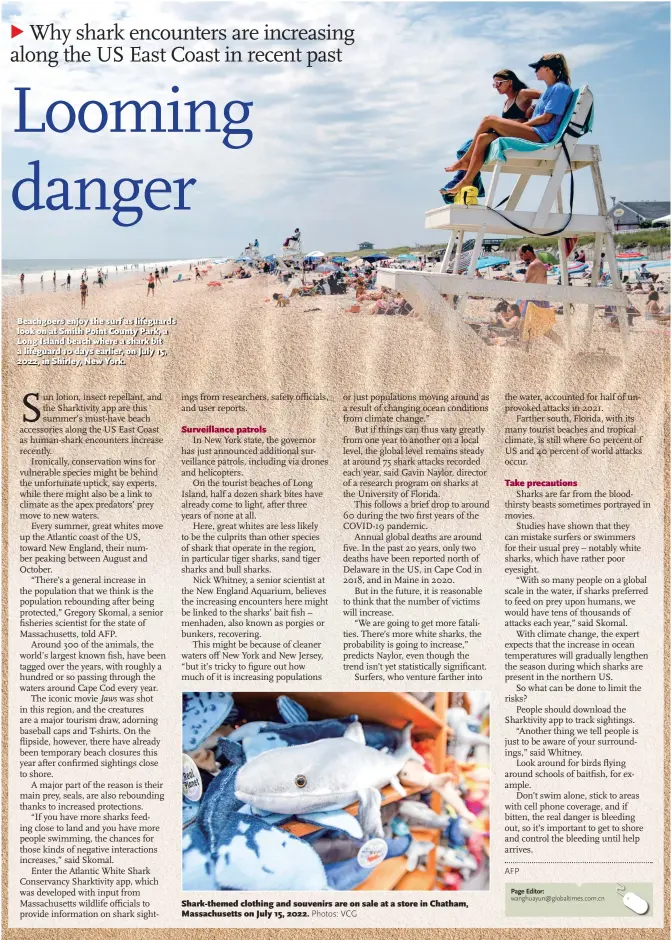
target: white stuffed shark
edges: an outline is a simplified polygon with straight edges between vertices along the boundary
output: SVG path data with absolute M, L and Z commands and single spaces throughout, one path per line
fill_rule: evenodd
M 275 750 L 259 754 L 238 770 L 235 783 L 235 797 L 255 809 L 284 814 L 299 814 L 340 809 L 359 800 L 358 816 L 364 835 L 383 836 L 380 814 L 381 799 L 380 788 L 390 783 L 402 797 L 406 794 L 397 776 L 408 758 L 420 759 L 412 749 L 409 724 L 404 730 L 401 746 L 391 755 L 367 746 L 360 722 L 352 722 L 341 738 L 332 738 Z

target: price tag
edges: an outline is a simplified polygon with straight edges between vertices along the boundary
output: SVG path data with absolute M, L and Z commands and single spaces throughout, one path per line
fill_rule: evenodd
M 364 868 L 374 868 L 384 860 L 387 854 L 388 848 L 386 841 L 380 838 L 374 838 L 367 841 L 360 849 L 358 853 L 357 858 L 359 865 Z

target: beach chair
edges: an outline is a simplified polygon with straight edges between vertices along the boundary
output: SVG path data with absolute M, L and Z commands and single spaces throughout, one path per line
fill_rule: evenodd
M 591 131 L 594 111 L 592 92 L 585 86 L 575 91 L 554 139 L 547 143 L 538 143 L 511 137 L 497 138 L 488 149 L 482 171 L 493 173 L 484 206 L 456 208 L 476 213 L 482 219 L 470 218 L 474 222 L 479 221 L 476 238 L 469 260 L 467 275 L 473 277 L 486 233 L 517 235 L 563 235 L 559 241 L 560 267 L 566 284 L 568 262 L 563 236 L 592 232 L 592 225 L 603 233 L 605 226 L 596 222 L 599 217 L 573 217 L 573 171 L 589 166 L 598 171 L 599 152 L 598 147 L 577 143 L 580 138 Z M 549 178 L 536 212 L 518 212 L 517 207 L 532 176 L 544 176 Z M 501 174 L 514 174 L 518 177 L 511 194 L 496 205 L 495 200 Z M 571 175 L 571 189 L 568 221 L 562 217 L 564 213 L 561 186 L 567 172 Z M 450 239 L 440 270 L 447 271 L 454 240 Z M 599 171 L 599 181 L 594 180 L 595 189 L 603 190 Z M 462 255 L 462 248 L 457 237 L 457 259 Z M 427 227 L 433 227 L 429 218 L 433 213 L 427 213 Z M 557 214 L 550 212 L 556 203 Z

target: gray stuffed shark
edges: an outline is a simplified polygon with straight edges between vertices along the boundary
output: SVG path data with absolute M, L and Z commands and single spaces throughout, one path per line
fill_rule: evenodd
M 402 797 L 406 794 L 397 776 L 407 760 L 416 754 L 411 747 L 410 724 L 404 729 L 401 746 L 391 755 L 366 746 L 362 725 L 354 722 L 347 727 L 343 737 L 326 739 L 266 752 L 256 756 L 238 770 L 235 782 L 235 797 L 255 809 L 284 814 L 299 814 L 340 809 L 359 800 L 358 816 L 364 835 L 383 836 L 380 814 L 381 799 L 380 788 L 390 783 Z

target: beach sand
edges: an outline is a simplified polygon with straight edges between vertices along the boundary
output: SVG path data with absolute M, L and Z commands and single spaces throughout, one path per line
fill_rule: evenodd
M 513 386 L 520 369 L 541 387 L 560 388 L 575 381 L 577 366 L 580 379 L 603 390 L 616 373 L 629 372 L 632 385 L 639 385 L 642 377 L 664 369 L 669 329 L 642 316 L 635 320 L 631 333 L 631 353 L 626 363 L 622 363 L 619 331 L 608 326 L 601 315 L 595 318 L 589 356 L 581 346 L 582 324 L 586 310 L 578 306 L 573 321 L 573 350 L 543 340 L 530 346 L 485 346 L 466 359 L 441 329 L 438 318 L 352 314 L 347 310 L 354 302 L 354 295 L 292 297 L 288 307 L 278 308 L 272 298 L 274 292 L 289 293 L 273 276 L 255 274 L 251 279 L 224 281 L 220 288 L 207 287 L 207 282 L 217 278 L 216 268 L 207 271 L 199 282 L 186 265 L 173 267 L 148 298 L 145 276 L 141 273 L 111 281 L 102 289 L 90 280 L 87 306 L 82 312 L 77 282 L 69 292 L 59 289 L 4 297 L 6 329 L 16 335 L 16 317 L 112 318 L 175 317 L 178 321 L 167 341 L 168 357 L 151 363 L 167 382 L 177 360 L 182 384 L 185 376 L 193 376 L 194 386 L 222 385 L 265 389 L 435 389 L 437 375 L 448 384 L 485 389 L 491 382 L 503 389 Z M 488 320 L 495 303 L 491 300 L 470 300 L 466 316 Z M 567 318 L 558 315 L 555 333 L 565 345 Z M 119 369 L 107 368 L 105 381 L 124 382 Z M 50 366 L 49 376 L 64 383 L 69 380 L 59 367 Z M 632 294 L 632 302 L 643 312 L 646 293 Z M 46 373 L 44 367 L 26 366 L 21 373 Z M 189 280 L 173 283 L 180 271 Z M 128 367 L 134 372 L 139 363 L 131 362 Z

